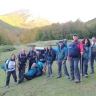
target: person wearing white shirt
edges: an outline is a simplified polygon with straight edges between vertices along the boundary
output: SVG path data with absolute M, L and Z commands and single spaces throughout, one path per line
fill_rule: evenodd
M 10 79 L 11 73 L 14 79 L 15 85 L 17 82 L 17 78 L 16 71 L 16 67 L 15 56 L 16 55 L 12 54 L 10 59 L 6 61 L 6 75 L 7 73 L 6 82 L 6 86 L 4 87 L 8 88 L 9 86 Z

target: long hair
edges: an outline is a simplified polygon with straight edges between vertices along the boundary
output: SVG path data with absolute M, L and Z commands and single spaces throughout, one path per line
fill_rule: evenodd
M 10 58 L 10 60 L 15 61 L 16 56 L 14 55 L 16 54 L 12 54 Z M 12 59 L 12 56 L 14 56 L 14 59 Z
M 82 42 L 84 44 L 85 44 L 85 40 L 87 39 L 88 43 L 86 44 L 90 47 L 91 44 L 89 39 L 87 38 L 84 38 Z
M 51 45 L 48 45 L 47 48 L 46 53 L 48 54 L 51 49 L 52 49 L 52 47 Z M 49 46 L 51 47 L 51 48 L 49 51 L 48 47 Z

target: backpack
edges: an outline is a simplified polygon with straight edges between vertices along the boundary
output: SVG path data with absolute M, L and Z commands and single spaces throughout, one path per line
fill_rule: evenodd
M 91 53 L 92 55 L 96 55 L 96 45 L 92 45 L 91 48 Z
M 79 56 L 80 55 L 80 51 L 77 46 L 78 43 L 79 45 L 79 42 L 73 42 L 69 45 L 69 49 L 68 47 L 69 51 L 68 49 L 70 57 L 73 57 L 74 58 Z
M 10 59 L 8 57 L 5 61 L 5 66 L 4 64 L 5 67 L 5 71 L 6 69 L 6 64 L 7 60 L 9 65 Z

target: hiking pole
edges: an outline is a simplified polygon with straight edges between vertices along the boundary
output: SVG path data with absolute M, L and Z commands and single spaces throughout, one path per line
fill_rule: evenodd
M 82 82 L 83 70 L 83 55 L 81 53 L 81 58 L 80 63 L 81 61 L 80 65 L 81 69 L 80 67 L 81 75 L 81 82 Z

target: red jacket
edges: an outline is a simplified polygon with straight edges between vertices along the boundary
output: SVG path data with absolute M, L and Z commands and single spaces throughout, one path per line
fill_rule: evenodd
M 84 46 L 82 42 L 81 41 L 78 45 L 77 43 L 77 46 L 80 51 L 80 52 L 84 52 Z M 70 58 L 70 55 L 68 53 L 68 58 Z M 74 41 L 72 42 L 78 42 L 78 40 Z

